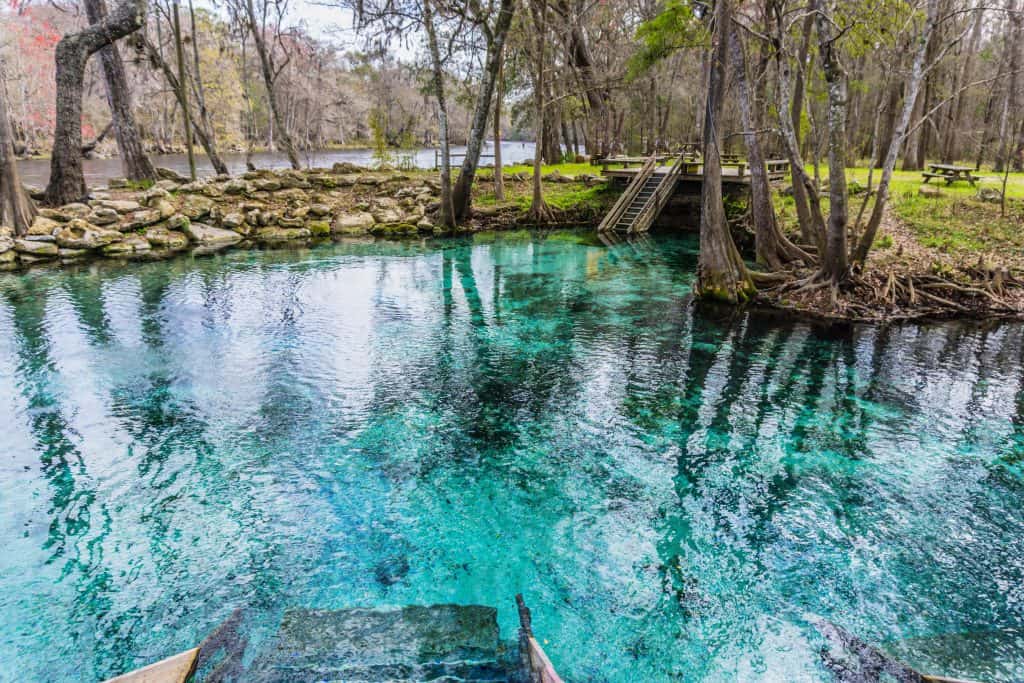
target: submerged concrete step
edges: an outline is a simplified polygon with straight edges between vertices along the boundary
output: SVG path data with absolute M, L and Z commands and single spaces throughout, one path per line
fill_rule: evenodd
M 383 609 L 355 609 L 333 610 L 293 609 L 286 612 L 273 646 L 253 663 L 251 680 L 267 683 L 281 681 L 300 683 L 319 681 L 369 682 L 374 681 L 454 681 L 482 683 L 508 680 L 507 670 L 501 661 L 496 608 L 471 605 L 433 605 Z

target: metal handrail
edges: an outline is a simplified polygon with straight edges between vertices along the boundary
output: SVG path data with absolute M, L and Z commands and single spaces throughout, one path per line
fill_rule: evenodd
M 669 171 L 662 179 L 655 191 L 647 201 L 630 227 L 630 233 L 646 231 L 659 210 L 663 208 L 675 186 L 676 181 L 681 173 L 685 154 L 679 154 Z
M 643 186 L 653 173 L 656 163 L 656 156 L 651 155 L 641 168 L 637 175 L 616 202 L 599 225 L 598 232 L 603 232 L 612 229 Z

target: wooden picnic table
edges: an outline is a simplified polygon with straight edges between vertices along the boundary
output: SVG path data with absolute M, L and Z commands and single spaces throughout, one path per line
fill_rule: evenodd
M 928 165 L 929 171 L 923 172 L 924 182 L 926 184 L 933 178 L 944 179 L 947 185 L 963 180 L 968 182 L 973 186 L 980 178 L 974 175 L 975 168 L 971 167 L 931 163 Z

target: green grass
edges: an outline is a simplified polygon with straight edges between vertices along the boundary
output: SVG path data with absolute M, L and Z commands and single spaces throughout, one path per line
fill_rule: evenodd
M 561 174 L 575 176 L 583 174 L 591 174 L 598 175 L 600 172 L 600 167 L 591 165 L 590 163 L 562 163 L 558 164 L 543 164 L 541 168 L 542 170 L 542 176 L 550 173 L 556 170 Z M 517 164 L 503 166 L 504 173 L 523 173 L 532 174 L 534 166 L 530 165 Z
M 920 171 L 896 171 L 890 186 L 890 210 L 912 230 L 923 245 L 956 255 L 989 252 L 1017 255 L 1024 246 L 1024 173 L 1010 173 L 1007 180 L 1007 214 L 1001 217 L 999 203 L 984 202 L 977 199 L 978 188 L 1002 189 L 1002 175 L 984 167 L 978 174 L 984 179 L 975 188 L 963 181 L 949 185 L 933 180 L 929 185 L 939 188 L 940 197 L 926 197 L 919 194 L 923 179 Z M 776 196 L 776 205 L 783 227 L 792 233 L 798 232 L 795 206 L 792 197 L 781 195 Z M 868 168 L 852 168 L 847 170 L 847 179 L 866 187 Z M 850 195 L 850 223 L 858 217 L 865 194 Z M 881 235 L 874 246 L 880 250 L 892 245 L 891 236 Z M 873 199 L 869 199 L 861 223 L 866 222 L 873 206 Z M 871 180 L 876 187 L 881 171 L 876 169 Z M 823 210 L 827 211 L 828 200 L 826 193 L 822 198 Z M 859 232 L 861 226 L 853 226 L 854 232 Z

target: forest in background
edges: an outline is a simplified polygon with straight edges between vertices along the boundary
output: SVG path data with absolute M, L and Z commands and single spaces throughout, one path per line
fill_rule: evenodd
M 669 25 L 679 10 L 655 0 L 561 0 L 552 3 L 550 68 L 547 97 L 552 123 L 544 158 L 553 163 L 559 145 L 562 155 L 587 148 L 588 118 L 601 114 L 603 134 L 618 151 L 642 153 L 700 139 L 706 57 L 678 47 L 696 47 L 702 39 L 687 28 Z M 354 42 L 313 38 L 287 2 L 255 2 L 274 64 L 274 88 L 283 104 L 282 124 L 300 150 L 341 146 L 417 146 L 437 144 L 436 101 L 432 94 L 428 50 L 421 32 L 388 35 L 385 27 L 365 25 Z M 915 131 L 903 149 L 902 168 L 921 169 L 925 160 L 993 162 L 997 170 L 1008 156 L 1019 170 L 1024 154 L 1019 72 L 1022 37 L 1013 19 L 1017 2 L 1006 0 L 1005 8 L 948 0 L 943 3 L 947 19 L 929 41 L 929 56 L 938 61 L 928 73 L 910 125 Z M 244 18 L 228 3 L 209 8 L 182 5 L 181 29 L 194 101 L 200 102 L 223 150 L 276 149 L 275 128 L 260 73 L 260 56 Z M 8 96 L 16 148 L 20 155 L 48 155 L 56 123 L 54 49 L 62 36 L 89 23 L 83 6 L 75 2 L 14 2 L 0 13 L 0 52 L 6 65 Z M 849 102 L 848 146 L 854 159 L 870 159 L 874 140 L 884 150 L 893 126 L 884 114 L 899 107 L 912 47 L 901 29 L 912 6 L 904 2 L 890 2 L 886 13 L 873 5 L 843 44 L 848 54 Z M 185 142 L 180 110 L 158 60 L 175 69 L 171 5 L 164 0 L 153 0 L 141 40 L 120 43 L 130 87 L 138 103 L 136 118 L 146 149 L 155 152 L 183 151 Z M 471 126 L 472 98 L 483 67 L 479 37 L 465 33 L 452 39 L 446 64 L 450 140 L 464 145 Z M 510 32 L 503 78 L 511 113 L 504 135 L 532 140 L 529 28 L 520 16 Z M 800 115 L 807 159 L 825 155 L 827 97 L 824 73 L 813 68 L 817 50 L 810 44 L 798 46 L 809 62 L 805 105 Z M 115 154 L 100 60 L 90 60 L 84 89 L 83 138 L 107 154 Z M 773 109 L 770 42 L 752 39 L 749 59 L 753 82 L 758 90 L 756 120 L 768 121 Z M 727 97 L 724 112 L 726 147 L 739 150 L 740 115 L 735 97 Z M 770 151 L 782 152 L 779 136 L 767 136 Z M 343 8 L 357 5 L 337 0 L 339 23 Z
M 287 0 L 223 0 L 208 13 L 176 0 L 123 0 L 109 9 L 103 0 L 83 0 L 84 15 L 73 8 L 16 0 L 3 15 L 14 27 L 1 55 L 5 85 L 0 100 L 1 219 L 19 236 L 31 225 L 35 209 L 22 189 L 12 157 L 44 144 L 52 121 L 51 174 L 40 201 L 51 208 L 88 198 L 81 160 L 112 128 L 127 178 L 142 182 L 158 177 L 146 150 L 175 148 L 183 139 L 195 180 L 194 147 L 201 148 L 218 174 L 228 171 L 219 154 L 226 149 L 280 148 L 296 171 L 303 167 L 300 150 L 368 141 L 379 150 L 438 142 L 440 201 L 430 219 L 450 230 L 471 218 L 473 190 L 486 138 L 500 139 L 509 127 L 531 130 L 537 144 L 529 222 L 547 225 L 557 216 L 543 198 L 542 167 L 587 152 L 594 157 L 699 148 L 701 154 L 700 255 L 697 294 L 738 303 L 783 281 L 797 293 L 827 288 L 830 306 L 857 284 L 884 219 L 895 170 L 920 170 L 930 161 L 988 163 L 1002 176 L 1002 187 L 976 199 L 1000 203 L 1000 219 L 1008 218 L 1006 173 L 1024 166 L 1024 0 L 1004 0 L 990 6 L 978 0 L 572 0 L 324 0 L 321 4 L 353 19 L 361 52 L 310 37 Z M 737 250 L 726 213 L 722 184 L 726 153 L 741 155 L 750 173 L 748 219 L 758 268 L 751 268 Z M 788 161 L 798 230 L 780 226 L 766 160 Z M 1016 276 L 981 262 L 966 278 L 982 277 L 1001 307 L 1004 284 Z M 868 187 L 850 187 L 846 172 L 866 158 Z M 48 59 L 52 47 L 55 89 L 46 93 Z M 112 123 L 103 122 L 100 80 Z M 466 154 L 452 155 L 449 145 L 464 141 Z M 502 173 L 495 173 L 495 196 L 501 200 Z M 909 301 L 920 298 L 909 284 Z

